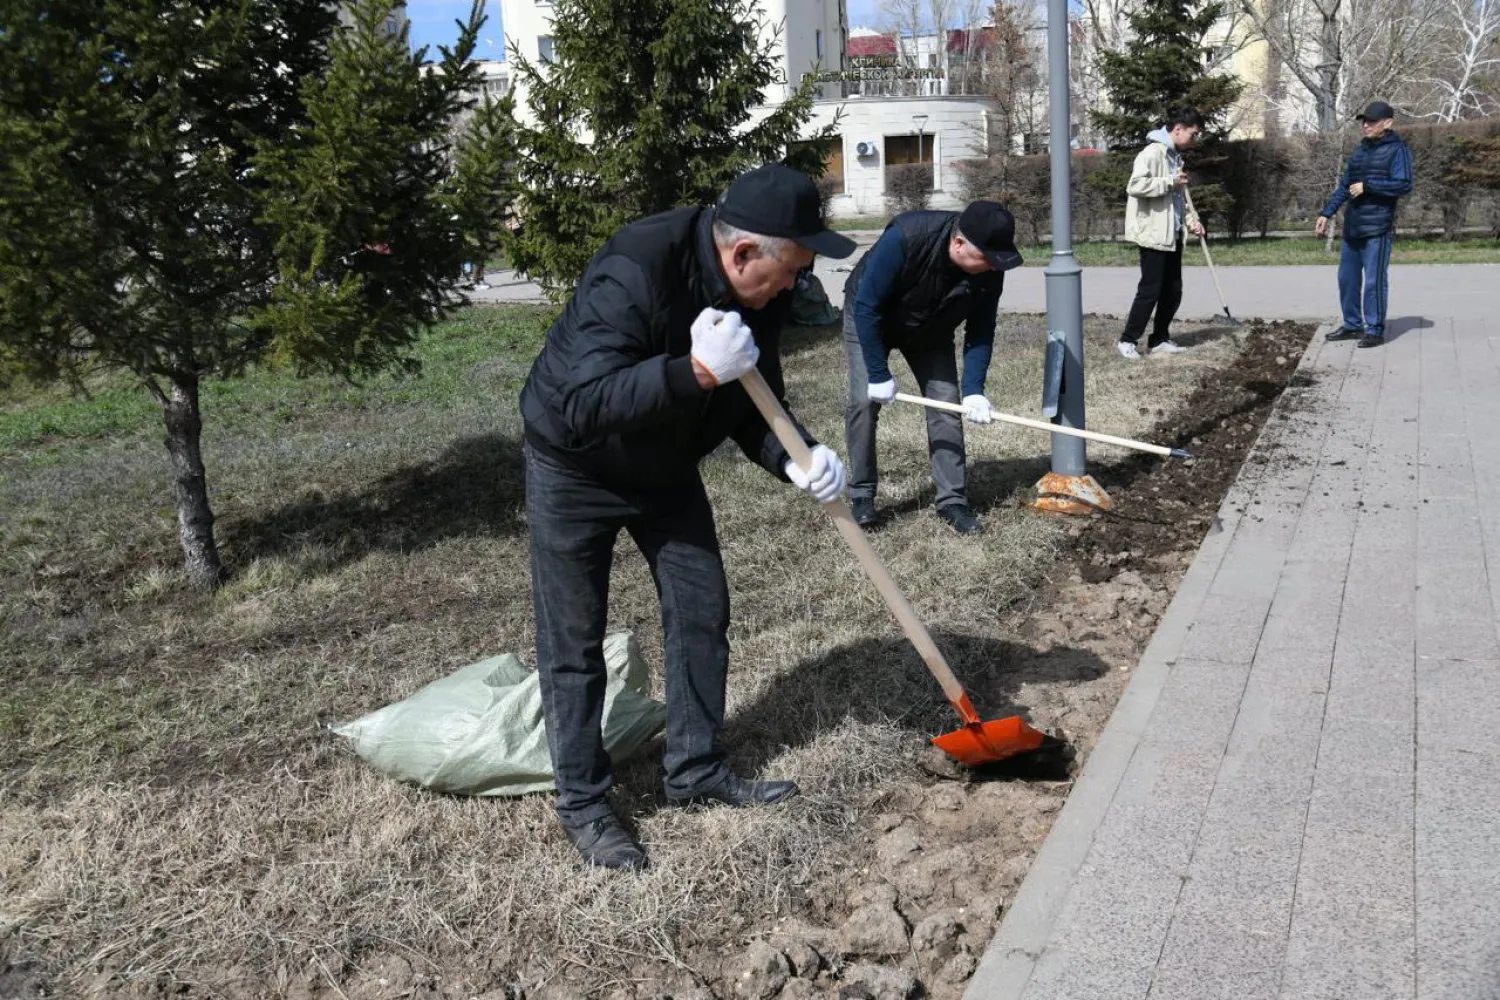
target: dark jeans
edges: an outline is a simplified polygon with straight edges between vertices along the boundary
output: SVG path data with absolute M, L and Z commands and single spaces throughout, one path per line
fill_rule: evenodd
M 874 499 L 878 484 L 878 463 L 876 453 L 876 431 L 880 407 L 868 398 L 868 371 L 855 329 L 853 309 L 845 309 L 843 328 L 849 374 L 849 398 L 846 410 L 846 437 L 850 466 L 849 490 L 851 499 Z M 966 467 L 963 425 L 959 414 L 925 408 L 932 473 L 936 489 L 936 506 L 965 501 Z M 936 344 L 925 344 L 919 349 L 900 349 L 915 376 L 920 394 L 942 402 L 960 403 L 960 394 L 953 338 L 951 334 Z
M 1176 250 L 1164 251 L 1143 247 L 1139 248 L 1141 277 L 1136 296 L 1129 313 L 1121 341 L 1138 343 L 1154 310 L 1155 314 L 1152 333 L 1148 341 L 1148 349 L 1170 339 L 1169 327 L 1180 305 L 1182 296 L 1182 265 L 1183 243 L 1179 233 Z
M 728 655 L 729 598 L 712 512 L 701 480 L 684 486 L 655 489 L 611 486 L 538 452 L 528 443 L 525 449 L 527 505 L 538 664 L 547 736 L 559 792 L 556 808 L 564 823 L 574 826 L 609 814 L 606 796 L 612 785 L 611 762 L 603 743 L 601 722 L 605 698 L 606 670 L 602 652 L 610 571 L 615 541 L 621 528 L 628 532 L 647 561 L 656 583 L 662 611 L 667 725 L 664 765 L 667 795 L 685 797 L 717 781 L 727 765 L 717 740 L 723 726 Z
M 1388 301 L 1389 267 L 1394 234 L 1389 232 L 1378 236 L 1359 238 L 1344 237 L 1338 273 L 1338 280 L 1344 328 L 1384 337 Z

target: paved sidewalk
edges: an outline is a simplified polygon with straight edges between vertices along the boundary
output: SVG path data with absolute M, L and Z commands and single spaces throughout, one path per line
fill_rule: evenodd
M 1420 268 L 1441 278 L 1424 294 L 1393 279 L 1393 314 L 1412 317 L 1381 350 L 1313 341 L 1298 370 L 1312 381 L 1283 395 L 1188 573 L 965 995 L 971 1000 L 1169 1000 L 1379 1000 L 1500 998 L 1500 498 L 1500 324 L 1483 317 L 1484 304 L 1500 301 L 1495 270 Z M 1331 314 L 1279 281 L 1265 288 L 1261 302 Z M 1268 311 L 1246 300 L 1244 313 Z
M 1334 316 L 1338 309 L 1335 265 L 1321 266 L 1252 267 L 1219 268 L 1218 273 L 1231 313 L 1238 318 L 1298 318 Z M 1478 314 L 1500 299 L 1500 264 L 1462 264 L 1458 265 L 1395 265 L 1390 272 L 1391 325 L 1400 332 L 1421 316 Z M 1122 317 L 1128 312 L 1140 275 L 1135 267 L 1086 267 L 1082 276 L 1084 309 L 1087 313 Z M 1027 267 L 1007 273 L 1001 312 L 1039 313 L 1046 312 L 1044 269 Z M 1185 319 L 1203 319 L 1222 315 L 1222 307 L 1207 267 L 1184 268 L 1184 299 L 1178 315 Z M 510 271 L 494 271 L 486 277 L 492 288 L 471 294 L 475 301 L 541 301 L 541 289 Z M 861 246 L 847 262 L 818 258 L 814 269 L 833 305 L 841 307 L 847 272 L 879 233 L 856 233 Z

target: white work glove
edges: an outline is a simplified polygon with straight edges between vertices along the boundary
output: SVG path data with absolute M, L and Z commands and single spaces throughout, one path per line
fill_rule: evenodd
M 821 503 L 827 503 L 839 497 L 843 491 L 846 480 L 845 466 L 835 452 L 826 446 L 819 444 L 812 448 L 810 469 L 804 472 L 794 460 L 788 460 L 784 468 L 787 477 L 793 484 L 806 491 Z
M 750 329 L 736 312 L 723 312 L 707 307 L 697 317 L 690 328 L 692 340 L 691 357 L 700 366 L 708 372 L 716 384 L 734 381 L 757 365 L 759 352 Z
M 988 424 L 994 422 L 994 411 L 992 405 L 983 394 L 971 394 L 963 397 L 962 404 L 965 409 L 964 417 L 969 421 L 978 424 Z
M 896 391 L 896 384 L 893 378 L 885 381 L 876 383 L 869 383 L 867 388 L 868 398 L 872 401 L 882 405 L 887 405 L 895 401 Z

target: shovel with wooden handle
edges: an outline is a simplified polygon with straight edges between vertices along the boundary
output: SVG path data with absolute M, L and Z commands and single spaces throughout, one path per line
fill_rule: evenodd
M 1232 316 L 1209 251 L 1206 240 L 1206 235 L 1200 234 L 1198 238 L 1209 270 L 1217 291 L 1225 317 L 1229 324 L 1236 327 L 1244 326 L 1242 321 Z M 1193 214 L 1197 214 L 1193 205 L 1190 192 L 1186 187 L 1182 189 L 1187 209 Z
M 1087 430 L 1063 426 L 1043 421 L 1011 415 L 996 411 L 992 414 L 994 420 L 1049 432 L 1062 434 L 1148 452 L 1168 457 L 1193 458 L 1190 453 L 1182 449 L 1148 443 Z M 968 409 L 962 405 L 944 402 L 905 393 L 896 393 L 896 401 L 908 402 L 935 409 L 962 414 Z
M 839 531 L 925 663 L 964 724 L 962 728 L 935 738 L 932 743 L 961 763 L 970 767 L 996 762 L 1042 746 L 1046 735 L 1016 716 L 988 722 L 981 721 L 966 692 L 855 520 L 842 496 L 823 504 Z M 784 409 L 757 369 L 752 369 L 739 380 L 793 462 L 806 471 L 812 464 L 811 452 Z

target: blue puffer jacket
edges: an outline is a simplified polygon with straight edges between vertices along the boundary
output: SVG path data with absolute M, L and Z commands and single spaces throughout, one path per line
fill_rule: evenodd
M 1348 201 L 1344 224 L 1344 237 L 1357 239 L 1378 236 L 1394 230 L 1397 199 L 1410 193 L 1413 183 L 1412 157 L 1408 147 L 1394 130 L 1389 130 L 1377 139 L 1361 141 L 1347 163 L 1340 185 L 1320 214 L 1330 218 Z M 1364 182 L 1364 192 L 1357 198 L 1350 199 L 1349 186 L 1356 182 Z

